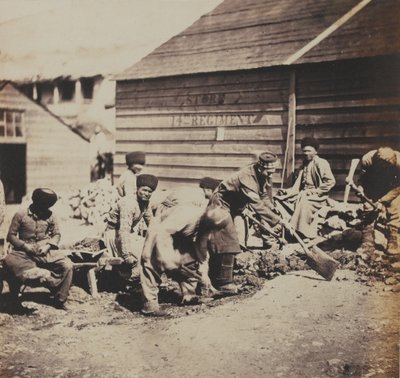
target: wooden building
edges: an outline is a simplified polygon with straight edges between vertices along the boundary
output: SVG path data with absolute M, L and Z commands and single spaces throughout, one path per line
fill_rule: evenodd
M 3 82 L 0 86 L 0 166 L 1 178 L 5 188 L 6 198 L 7 203 L 19 203 L 23 196 L 38 187 L 48 187 L 54 189 L 57 193 L 79 188 L 90 183 L 89 143 L 76 133 L 72 131 L 69 127 L 45 108 L 39 105 L 20 92 L 12 82 Z
M 400 2 L 396 0 L 281 0 L 227 0 L 182 32 L 162 45 L 139 62 L 116 77 L 116 152 L 114 172 L 118 175 L 124 170 L 124 153 L 138 149 L 146 151 L 148 158 L 148 171 L 157 175 L 164 187 L 179 183 L 195 185 L 203 175 L 224 179 L 238 168 L 252 161 L 254 151 L 270 150 L 280 155 L 281 167 L 275 178 L 276 185 L 280 184 L 284 165 L 284 180 L 289 184 L 291 174 L 301 163 L 300 140 L 307 135 L 317 137 L 321 142 L 320 154 L 331 162 L 337 181 L 336 192 L 342 192 L 351 159 L 379 146 L 386 145 L 398 148 L 400 140 L 400 64 Z

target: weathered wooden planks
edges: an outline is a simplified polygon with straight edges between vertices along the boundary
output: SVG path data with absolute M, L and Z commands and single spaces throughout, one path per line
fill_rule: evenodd
M 44 109 L 29 99 L 15 88 L 12 84 L 7 84 L 0 92 L 0 108 L 7 107 L 14 109 L 24 109 L 26 136 L 26 189 L 28 193 L 37 187 L 46 186 L 60 192 L 73 188 L 75 189 L 86 185 L 90 180 L 89 171 L 90 163 L 89 158 L 88 143 Z
M 124 153 L 141 148 L 148 154 L 147 169 L 158 175 L 163 183 L 180 183 L 194 184 L 204 175 L 210 175 L 221 179 L 253 160 L 254 151 L 270 150 L 278 155 L 280 162 L 274 181 L 279 182 L 285 149 L 288 118 L 289 87 L 283 89 L 282 84 L 289 85 L 289 72 L 283 68 L 266 69 L 245 72 L 219 73 L 189 77 L 161 78 L 157 80 L 124 82 L 117 86 L 117 148 L 115 174 L 119 175 L 124 168 Z M 359 157 L 371 149 L 382 145 L 397 146 L 399 139 L 400 107 L 400 93 L 396 78 L 386 86 L 378 85 L 382 78 L 388 79 L 396 73 L 394 61 L 378 58 L 374 60 L 360 60 L 356 62 L 337 62 L 296 68 L 296 122 L 295 165 L 297 169 L 301 164 L 300 140 L 307 136 L 313 136 L 321 140 L 320 155 L 329 160 L 337 180 L 336 190 L 342 191 L 351 159 Z M 230 95 L 240 95 L 240 101 L 218 101 L 218 90 L 228 89 Z M 200 98 L 208 99 L 211 103 L 202 105 L 185 103 L 182 99 L 195 93 Z M 149 108 L 140 102 L 150 99 Z M 253 93 L 249 88 L 254 84 L 258 87 Z M 133 95 L 136 88 L 140 88 L 137 98 Z M 271 84 L 271 91 L 266 89 Z M 273 112 L 270 107 L 277 107 Z M 120 94 L 122 102 L 118 103 Z

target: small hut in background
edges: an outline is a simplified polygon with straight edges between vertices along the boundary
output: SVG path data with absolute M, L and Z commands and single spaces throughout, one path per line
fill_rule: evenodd
M 53 189 L 57 192 L 64 192 L 77 189 L 88 184 L 90 180 L 90 170 L 89 143 L 60 119 L 41 106 L 30 99 L 24 94 L 11 82 L 3 82 L 0 86 L 0 165 L 1 179 L 4 185 L 7 203 L 20 203 L 23 196 L 38 187 L 48 187 Z

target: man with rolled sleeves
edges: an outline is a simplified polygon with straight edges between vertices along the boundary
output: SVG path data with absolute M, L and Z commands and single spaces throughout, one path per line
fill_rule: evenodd
M 126 154 L 125 158 L 128 169 L 122 173 L 116 185 L 117 190 L 120 196 L 123 197 L 128 193 L 132 193 L 136 192 L 136 176 L 142 171 L 144 166 L 146 162 L 146 157 L 144 151 L 134 151 Z
M 258 161 L 243 168 L 219 184 L 211 196 L 207 211 L 215 210 L 220 215 L 220 219 L 215 221 L 214 226 L 225 225 L 221 227 L 213 227 L 204 221 L 200 223 L 199 230 L 196 242 L 200 256 L 205 256 L 208 248 L 210 255 L 210 275 L 213 286 L 222 293 L 231 294 L 237 294 L 237 287 L 233 283 L 233 274 L 234 256 L 241 252 L 237 231 L 234 224 L 234 217 L 241 214 L 246 206 L 250 207 L 267 227 L 276 226 L 282 219 L 273 211 L 272 202 L 272 185 L 271 174 L 276 170 L 277 156 L 270 152 L 264 152 L 259 155 Z
M 21 208 L 13 217 L 7 236 L 7 241 L 12 245 L 13 249 L 11 253 L 7 255 L 4 261 L 6 267 L 16 281 L 17 287 L 31 277 L 30 272 L 36 268 L 45 269 L 51 273 L 45 277 L 41 278 L 43 285 L 49 288 L 54 295 L 54 304 L 56 308 L 67 310 L 66 303 L 72 281 L 73 271 L 73 264 L 64 254 L 58 251 L 58 245 L 61 237 L 58 222 L 54 214 L 50 209 L 57 201 L 57 195 L 53 190 L 45 188 L 39 188 L 34 190 L 32 197 L 32 203 L 26 208 Z

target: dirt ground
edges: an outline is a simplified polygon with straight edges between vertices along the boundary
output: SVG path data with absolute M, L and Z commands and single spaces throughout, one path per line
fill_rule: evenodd
M 170 292 L 162 294 L 162 307 L 171 311 L 171 317 L 154 319 L 142 316 L 139 311 L 140 302 L 138 291 L 123 293 L 102 291 L 99 298 L 94 299 L 82 288 L 74 285 L 71 290 L 71 311 L 55 310 L 48 302 L 48 292 L 44 288 L 31 289 L 24 293 L 24 306 L 36 310 L 30 315 L 12 315 L 7 307 L 8 295 L 6 291 L 0 297 L 0 377 L 319 377 L 399 377 L 399 294 L 389 291 L 390 287 L 377 283 L 370 287 L 357 281 L 357 275 L 352 271 L 340 270 L 331 282 L 327 282 L 311 271 L 292 272 L 267 281 L 258 289 L 254 289 L 235 297 L 219 299 L 199 305 L 182 307 L 173 302 L 174 296 Z M 94 231 L 71 225 L 67 227 L 78 241 L 81 236 L 79 232 L 87 236 Z

